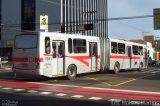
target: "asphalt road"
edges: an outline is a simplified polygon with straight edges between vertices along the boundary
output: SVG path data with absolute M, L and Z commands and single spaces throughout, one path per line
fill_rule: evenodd
M 3 106 L 84 106 L 82 105 L 88 106 L 86 105 L 91 106 L 108 106 L 112 105 L 111 102 L 107 101 L 96 101 L 80 100 L 63 98 L 59 98 L 49 95 L 51 96 L 47 96 L 32 94 L 28 95 L 21 93 L 22 94 L 14 93 L 9 92 L 9 93 L 4 92 L 0 92 L 0 105 Z
M 82 75 L 79 75 L 76 80 L 71 81 L 66 79 L 65 77 L 56 78 L 46 79 L 42 78 L 38 78 L 27 76 L 17 75 L 17 77 L 15 78 L 13 78 L 13 73 L 9 71 L 3 72 L 5 71 L 0 71 L 0 79 L 9 80 L 23 81 L 30 82 L 38 82 L 50 84 L 60 84 L 78 86 L 82 86 L 104 88 L 120 89 L 131 90 L 145 91 L 154 92 L 160 92 L 160 68 L 156 67 L 150 67 L 145 71 L 140 72 L 135 70 L 131 70 L 120 72 L 121 73 L 114 75 L 116 74 L 108 73 L 109 72 L 99 74 L 95 73 Z
M 1 70 L 0 73 L 0 81 L 26 82 L 38 84 L 38 83 L 50 85 L 58 85 L 69 86 L 86 87 L 90 87 L 104 89 L 110 89 L 136 91 L 159 93 L 160 91 L 160 68 L 156 67 L 149 67 L 148 69 L 142 72 L 137 71 L 135 70 L 131 70 L 120 72 L 119 74 L 115 75 L 107 72 L 98 74 L 96 73 L 91 74 L 79 75 L 76 80 L 72 80 L 72 81 L 68 80 L 64 77 L 47 79 L 31 77 L 29 76 L 24 76 L 18 75 L 15 79 L 13 73 L 9 71 L 5 71 Z M 143 105 L 140 103 L 145 101 L 130 101 L 126 101 L 122 99 L 117 99 L 111 98 L 99 99 L 93 96 L 89 95 L 85 95 L 85 97 L 81 98 L 81 95 L 73 94 L 70 93 L 66 95 L 62 93 L 55 92 L 49 93 L 42 91 L 37 92 L 39 93 L 24 91 L 17 90 L 1 86 L 1 83 L 0 86 L 0 105 L 5 103 L 8 101 L 19 103 L 19 105 L 18 106 L 28 105 L 27 106 L 32 104 L 35 105 L 44 105 L 48 106 L 52 105 L 73 105 L 80 106 L 84 105 L 103 106 L 101 105 L 109 106 L 107 105 L 116 106 L 126 105 L 131 106 L 139 106 L 136 104 Z M 150 101 L 146 101 L 148 102 L 144 105 L 146 106 L 150 106 L 155 105 L 160 106 L 160 104 Z M 160 99 L 159 97 L 156 98 Z M 89 99 L 92 98 L 94 99 Z

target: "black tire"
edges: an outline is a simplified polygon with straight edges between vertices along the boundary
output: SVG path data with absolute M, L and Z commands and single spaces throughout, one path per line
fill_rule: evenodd
M 74 65 L 70 65 L 67 70 L 67 78 L 70 80 L 74 80 L 75 79 L 77 74 L 77 70 L 75 66 Z
M 114 71 L 113 69 L 114 74 L 118 74 L 120 70 L 120 66 L 119 63 L 116 62 L 114 66 Z
M 138 70 L 139 71 L 143 71 L 143 63 L 140 63 Z

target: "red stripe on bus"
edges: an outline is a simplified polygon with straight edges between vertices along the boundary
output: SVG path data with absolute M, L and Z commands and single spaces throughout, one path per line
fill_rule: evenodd
M 75 59 L 81 62 L 87 66 L 89 67 L 89 62 L 86 62 L 85 59 L 90 59 L 92 57 L 88 56 L 66 56 L 66 57 Z
M 42 58 L 34 58 L 20 57 L 16 57 L 12 59 L 14 60 L 12 61 L 17 62 L 43 62 L 45 60 Z
M 42 54 L 45 56 L 53 56 L 53 54 Z
M 18 58 L 20 57 L 16 58 L 17 57 L 13 58 L 13 61 L 16 62 L 44 62 L 44 59 L 42 58 L 28 58 L 22 57 Z M 89 62 L 86 61 L 86 59 L 90 59 L 92 57 L 88 56 L 66 56 L 64 57 L 72 58 L 81 62 L 87 66 L 89 67 Z M 44 54 L 44 56 L 53 56 L 50 54 L 46 54 L 48 55 Z M 101 58 L 99 57 L 101 56 L 97 56 L 97 59 Z
M 88 56 L 67 56 L 65 57 L 72 58 L 81 62 L 87 66 L 89 67 L 89 62 L 86 61 L 86 59 L 90 59 L 92 57 Z M 97 59 L 101 57 L 99 56 L 97 56 Z
M 130 57 L 128 56 L 123 56 L 111 55 L 110 58 L 113 59 L 130 59 Z M 132 56 L 131 59 L 141 59 L 141 57 L 137 56 Z

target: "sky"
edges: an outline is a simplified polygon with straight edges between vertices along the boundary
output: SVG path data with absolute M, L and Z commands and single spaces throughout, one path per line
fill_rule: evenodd
M 154 30 L 153 25 L 153 17 L 149 17 L 149 18 L 134 19 L 124 20 L 119 20 L 109 21 L 109 37 L 112 38 L 129 40 L 132 39 L 142 39 L 143 37 L 143 35 L 153 35 L 159 37 L 160 37 L 160 30 Z M 129 17 L 136 16 L 153 15 L 153 9 L 156 8 L 160 8 L 160 0 L 108 0 L 108 10 L 109 18 Z

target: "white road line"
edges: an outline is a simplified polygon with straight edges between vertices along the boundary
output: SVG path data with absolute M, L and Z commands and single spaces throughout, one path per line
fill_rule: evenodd
M 82 95 L 74 95 L 70 97 L 74 98 L 81 98 L 85 96 Z
M 58 96 L 62 96 L 60 97 L 65 96 L 68 95 L 63 93 L 58 93 L 58 94 L 55 95 Z
M 39 91 L 31 90 L 26 91 L 29 93 L 37 93 Z
M 5 90 L 11 90 L 13 88 L 9 88 L 8 87 L 4 88 L 1 89 Z
M 154 74 L 160 72 L 158 71 L 152 71 L 154 72 L 150 72 Z
M 103 98 L 97 97 L 91 97 L 88 99 L 93 100 L 101 100 Z
M 129 92 L 139 93 L 152 94 L 160 94 L 160 92 L 156 92 L 142 91 L 130 90 L 118 89 L 104 88 L 88 87 L 78 86 L 71 85 L 59 84 L 51 84 L 41 83 L 37 82 L 39 83 L 35 82 L 26 82 L 29 83 L 39 84 L 46 85 L 56 86 L 63 87 L 71 87 L 78 88 L 76 87 L 81 88 L 91 89 L 100 90 L 105 90 L 116 91 Z
M 44 95 L 48 95 L 53 93 L 51 92 L 40 92 L 40 94 Z
M 25 91 L 25 89 L 14 89 L 14 91 L 18 92 Z

